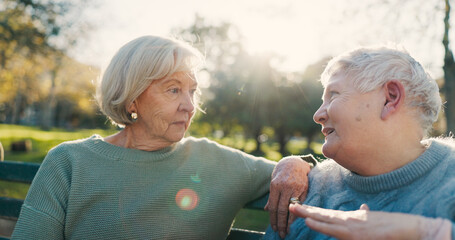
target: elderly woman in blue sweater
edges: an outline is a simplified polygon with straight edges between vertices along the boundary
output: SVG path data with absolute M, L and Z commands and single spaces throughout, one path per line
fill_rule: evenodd
M 297 157 L 289 157 L 280 161 L 278 165 L 274 162 L 230 148 L 204 138 L 184 137 L 198 106 L 198 84 L 196 73 L 201 63 L 202 57 L 198 51 L 184 42 L 164 37 L 144 36 L 127 43 L 116 53 L 104 74 L 98 90 L 98 102 L 102 111 L 115 124 L 125 127 L 117 133 L 106 137 L 95 135 L 89 138 L 63 143 L 49 151 L 32 183 L 11 239 L 226 239 L 236 213 L 247 203 L 267 193 L 271 184 L 268 208 L 271 212 L 272 223 L 279 229 L 286 229 L 289 198 L 297 196 L 304 199 L 309 165 Z
M 290 211 L 302 218 L 297 219 L 291 227 L 290 233 L 286 239 L 327 239 L 331 237 L 339 239 L 455 239 L 455 144 L 452 139 L 434 138 L 424 139 L 432 125 L 437 119 L 441 106 L 441 100 L 437 83 L 425 72 L 421 65 L 406 52 L 390 48 L 380 48 L 362 48 L 340 55 L 329 62 L 321 77 L 321 81 L 324 87 L 323 102 L 314 115 L 314 120 L 322 126 L 322 133 L 326 137 L 321 151 L 329 159 L 315 167 L 309 176 L 310 180 L 309 193 L 304 205 L 291 204 Z M 277 234 L 269 230 L 266 239 L 279 239 Z

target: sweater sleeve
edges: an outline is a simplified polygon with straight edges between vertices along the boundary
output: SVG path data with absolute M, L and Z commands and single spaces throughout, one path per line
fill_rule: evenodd
M 273 170 L 277 163 L 273 161 L 268 160 L 264 158 L 255 157 L 251 155 L 245 153 L 241 153 L 244 160 L 249 171 L 250 175 L 250 182 L 251 182 L 250 186 L 251 196 L 249 200 L 250 201 L 254 200 L 262 196 L 268 192 L 271 179 L 271 175 Z
M 58 147 L 51 150 L 44 160 L 31 185 L 21 210 L 19 218 L 11 239 L 64 239 L 64 223 L 65 217 L 71 178 L 71 168 L 66 153 L 62 147 Z

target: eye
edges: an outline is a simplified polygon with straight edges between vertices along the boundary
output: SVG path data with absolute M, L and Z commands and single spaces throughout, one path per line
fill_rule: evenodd
M 335 91 L 330 91 L 329 94 L 328 98 L 331 100 L 340 93 L 337 92 Z
M 191 88 L 190 93 L 192 96 L 196 93 L 197 89 L 192 89 Z
M 179 88 L 172 88 L 168 90 L 170 93 L 174 94 L 178 94 L 180 90 Z

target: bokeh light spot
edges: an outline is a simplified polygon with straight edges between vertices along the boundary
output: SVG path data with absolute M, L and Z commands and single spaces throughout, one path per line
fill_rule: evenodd
M 177 192 L 175 199 L 177 206 L 178 206 L 183 210 L 192 210 L 197 207 L 199 199 L 199 198 L 196 192 L 191 189 L 182 189 Z

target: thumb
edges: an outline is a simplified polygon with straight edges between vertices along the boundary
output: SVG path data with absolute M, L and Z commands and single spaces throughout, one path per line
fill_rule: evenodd
M 364 210 L 369 211 L 370 210 L 367 204 L 366 205 L 365 203 L 361 205 L 359 210 Z

